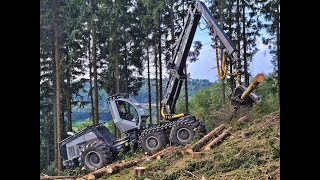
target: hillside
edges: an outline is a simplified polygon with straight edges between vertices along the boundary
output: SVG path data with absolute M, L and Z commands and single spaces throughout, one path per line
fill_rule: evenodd
M 254 118 L 248 114 L 246 122 L 240 122 L 235 119 L 229 124 L 225 124 L 227 128 L 232 126 L 231 135 L 212 149 L 208 151 L 201 151 L 204 153 L 200 156 L 184 155 L 180 152 L 186 148 L 180 148 L 167 156 L 157 160 L 145 161 L 138 165 L 146 168 L 146 172 L 140 179 L 150 180 L 161 179 L 166 180 L 203 179 L 221 179 L 225 180 L 230 179 L 280 179 L 280 147 L 279 143 L 280 135 L 280 120 L 279 111 L 276 111 L 260 118 Z M 133 167 L 117 171 L 112 174 L 107 174 L 99 178 L 101 180 L 119 180 L 117 179 L 125 180 L 134 179 Z M 125 156 L 121 155 L 116 163 L 122 161 L 126 161 L 144 156 L 141 152 L 136 154 L 132 153 Z M 65 171 L 63 175 L 82 175 L 89 173 L 78 170 Z

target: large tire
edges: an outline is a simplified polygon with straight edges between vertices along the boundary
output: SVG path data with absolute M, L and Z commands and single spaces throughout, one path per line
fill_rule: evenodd
M 145 151 L 143 152 L 153 153 L 158 151 L 162 149 L 166 146 L 167 142 L 167 141 L 163 132 L 153 132 L 145 135 L 142 139 L 141 144 L 141 148 Z
M 82 167 L 88 168 L 92 170 L 96 168 L 98 169 L 102 167 L 106 164 L 112 163 L 112 153 L 107 145 L 100 141 L 98 142 L 94 142 L 86 144 L 88 145 L 83 146 L 80 152 L 78 162 L 79 160 L 79 165 Z
M 192 127 L 188 125 L 184 124 L 180 125 L 178 125 L 171 128 L 169 139 L 173 144 L 182 145 L 190 144 L 193 140 L 195 133 Z

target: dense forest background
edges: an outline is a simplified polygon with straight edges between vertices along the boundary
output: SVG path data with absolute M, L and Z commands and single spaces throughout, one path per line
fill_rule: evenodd
M 73 131 L 78 121 L 86 120 L 94 124 L 110 120 L 106 98 L 108 94 L 128 93 L 142 103 L 146 103 L 148 108 L 152 107 L 152 123 L 160 122 L 159 107 L 165 91 L 166 81 L 164 77 L 166 63 L 170 59 L 173 52 L 172 46 L 175 41 L 175 37 L 181 30 L 184 24 L 184 18 L 192 0 L 84 0 L 40 0 L 40 7 L 40 169 L 40 173 L 51 171 L 58 175 L 63 170 L 57 144 L 67 136 L 66 131 Z M 264 82 L 258 87 L 257 91 L 263 98 L 262 102 L 255 106 L 253 111 L 261 115 L 279 108 L 280 86 L 280 0 L 219 0 L 215 1 L 207 0 L 206 4 L 219 22 L 238 50 L 243 64 L 243 82 L 248 85 L 252 78 L 248 70 L 254 54 L 259 51 L 256 41 L 258 37 L 262 38 L 264 44 L 268 45 L 274 67 L 273 73 L 269 74 Z M 204 120 L 209 129 L 214 127 L 216 123 L 224 118 L 221 112 L 229 108 L 228 96 L 232 88 L 232 78 L 211 83 L 207 80 L 196 80 L 188 78 L 176 106 L 177 112 L 189 112 Z M 194 42 L 188 61 L 191 63 L 196 61 L 202 46 L 201 42 Z M 115 134 L 119 137 L 120 135 L 116 128 L 110 126 Z M 266 31 L 268 35 L 264 37 L 262 30 Z M 234 64 L 230 64 L 230 71 L 234 68 Z M 147 78 L 142 75 L 146 70 Z

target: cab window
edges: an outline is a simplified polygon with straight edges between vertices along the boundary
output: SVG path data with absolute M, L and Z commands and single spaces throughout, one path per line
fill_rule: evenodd
M 120 116 L 120 118 L 137 123 L 139 119 L 138 114 L 138 113 L 134 107 L 134 106 L 129 103 L 125 101 L 117 101 L 117 105 Z

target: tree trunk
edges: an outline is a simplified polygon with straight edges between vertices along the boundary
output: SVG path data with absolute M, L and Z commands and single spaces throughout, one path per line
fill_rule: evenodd
M 49 165 L 50 163 L 50 147 L 49 138 L 47 138 L 46 143 L 46 164 Z
M 53 104 L 53 114 L 54 132 L 54 160 L 56 164 L 55 165 L 55 174 L 59 173 L 57 171 L 58 153 L 59 155 L 58 151 L 57 134 L 57 123 L 56 118 L 57 120 L 57 115 L 56 110 L 57 112 L 56 101 L 56 90 L 55 92 L 56 84 L 56 79 L 55 81 L 56 73 L 56 60 L 54 55 L 53 58 L 52 64 L 53 70 Z M 53 54 L 55 54 L 55 37 L 53 41 Z
M 237 31 L 237 44 L 238 56 L 239 58 L 237 63 L 237 67 L 240 71 L 241 67 L 240 52 L 240 43 L 241 39 L 240 24 L 240 6 L 239 1 L 241 0 L 237 0 L 237 29 L 236 27 Z M 241 75 L 238 75 L 238 78 L 241 78 Z
M 221 80 L 221 89 L 220 93 L 221 97 L 221 104 L 224 105 L 225 103 L 225 81 L 223 80 Z M 225 0 L 220 0 L 219 4 L 220 6 L 219 5 L 220 11 L 219 9 L 220 15 L 220 23 L 222 30 L 224 26 L 223 17 L 223 1 Z M 220 46 L 221 46 L 220 52 L 221 50 L 221 57 L 223 54 L 223 47 L 224 49 L 222 42 Z M 222 67 L 222 57 L 221 59 L 221 69 Z M 223 72 L 226 73 L 228 72 Z
M 243 25 L 242 23 L 243 31 L 243 52 L 244 66 L 245 82 L 246 86 L 250 85 L 249 84 L 249 79 L 248 68 L 246 49 L 247 43 L 246 39 L 246 35 L 245 26 L 246 28 L 245 19 L 246 19 L 245 16 L 245 9 L 246 5 L 245 4 L 245 0 L 242 0 L 242 6 L 243 10 L 242 13 L 243 11 L 242 17 Z
M 96 54 L 97 56 L 96 49 L 96 33 L 94 21 L 92 18 L 92 42 L 93 40 L 92 49 L 93 67 L 94 85 L 94 119 L 93 123 L 94 125 L 98 125 L 99 121 L 98 106 L 98 91 L 97 74 L 97 63 Z M 94 10 L 95 5 L 95 1 L 93 0 L 92 0 L 91 15 L 94 16 L 95 12 L 95 8 Z
M 277 69 L 278 73 L 277 71 L 278 76 L 277 81 L 278 79 L 278 90 L 279 102 L 280 100 L 280 0 L 278 0 L 277 3 L 277 67 L 278 65 Z
M 90 86 L 89 93 L 91 105 L 91 116 L 93 124 L 94 124 L 94 119 L 95 121 L 94 114 L 94 107 L 93 94 L 92 90 L 93 92 L 92 79 L 92 67 L 93 63 L 91 59 L 91 39 L 89 34 L 88 52 L 89 68 L 89 82 Z
M 159 91 L 160 91 L 159 95 L 160 103 L 162 99 L 162 62 L 161 53 L 162 55 L 161 46 L 161 25 L 160 27 L 161 23 L 161 13 L 159 12 L 160 13 L 159 18 L 158 33 L 159 33 L 158 36 L 159 36 L 158 39 L 158 47 L 159 51 L 158 49 L 159 59 Z M 162 118 L 164 117 L 160 116 L 160 120 L 162 120 Z
M 154 55 L 155 59 L 155 79 L 156 95 L 156 119 L 158 125 L 159 123 L 159 101 L 158 86 L 158 67 L 157 62 L 158 64 L 157 55 L 157 50 L 156 43 L 157 45 L 156 39 L 155 37 L 155 42 L 154 46 L 155 52 L 155 57 Z
M 232 128 L 230 127 L 226 130 L 220 135 L 204 147 L 204 150 L 209 150 L 213 148 L 215 146 L 221 141 L 225 138 L 230 135 L 230 132 Z
M 187 64 L 186 62 L 185 71 L 185 75 L 186 77 L 184 85 L 185 85 L 185 106 L 186 110 L 185 108 L 186 113 L 189 113 L 188 106 L 188 75 L 187 68 Z M 183 16 L 183 28 L 184 26 L 184 0 L 183 0 L 182 5 L 183 3 L 183 14 L 182 12 Z
M 55 118 L 56 124 L 57 137 L 56 139 L 57 155 L 57 174 L 60 175 L 62 169 L 62 165 L 61 161 L 59 143 L 61 140 L 61 121 L 60 117 L 61 113 L 60 104 L 60 62 L 59 58 L 60 60 L 58 37 L 58 32 L 57 25 L 55 25 L 54 32 L 54 36 L 55 54 L 55 78 L 56 84 L 55 88 L 56 100 L 56 120 Z
M 232 38 L 232 4 L 233 6 L 232 1 L 229 1 L 228 14 L 229 12 L 229 37 Z M 230 81 L 230 87 L 232 92 L 233 92 L 234 86 L 234 78 L 232 75 L 230 78 L 231 83 Z M 230 74 L 234 73 L 233 72 L 233 63 L 234 62 L 230 61 Z
M 72 111 L 71 104 L 72 97 L 70 93 L 71 89 L 70 75 L 71 77 L 70 70 L 71 66 L 69 65 L 71 64 L 69 55 L 69 51 L 68 46 L 66 46 L 67 54 L 66 58 L 67 68 L 66 74 L 67 82 L 66 98 L 67 102 L 67 110 L 68 126 L 68 131 L 71 132 L 72 132 L 72 113 L 71 115 Z
M 185 107 L 186 109 L 185 108 L 186 113 L 190 112 L 188 110 L 188 76 L 187 69 L 187 65 L 186 63 L 185 70 L 185 84 L 184 82 L 185 88 Z
M 147 61 L 148 77 L 148 91 L 149 107 L 149 113 L 150 117 L 149 115 L 150 120 L 150 124 L 152 124 L 152 114 L 151 99 L 151 91 L 150 76 L 150 66 L 149 51 L 149 47 L 147 47 Z
M 220 126 L 216 128 L 212 131 L 206 135 L 193 145 L 189 149 L 194 152 L 199 151 L 201 148 L 202 147 L 211 139 L 216 135 L 223 129 L 225 128 L 224 124 L 221 124 Z
M 126 87 L 125 85 L 126 89 L 126 91 L 129 95 L 130 91 L 129 88 L 129 84 L 128 69 L 128 63 L 127 52 L 127 48 L 126 44 L 124 44 L 125 50 L 125 63 L 124 61 L 125 65 L 124 63 L 125 75 L 125 83 Z
M 169 10 L 170 16 L 170 27 L 171 27 L 170 29 L 172 41 L 171 43 L 174 44 L 175 42 L 174 27 L 174 20 L 173 5 L 173 0 L 170 0 L 170 6 Z M 171 53 L 171 57 L 173 57 L 174 52 L 174 48 L 172 48 Z
M 118 58 L 116 55 L 115 62 L 116 60 L 115 66 L 116 86 L 116 94 L 119 94 L 120 93 L 120 89 L 119 80 L 120 82 L 119 73 L 119 67 L 118 62 Z M 115 126 L 116 131 L 115 131 L 116 133 L 115 134 L 117 138 L 120 138 L 120 130 Z M 118 48 L 117 49 L 118 51 Z

